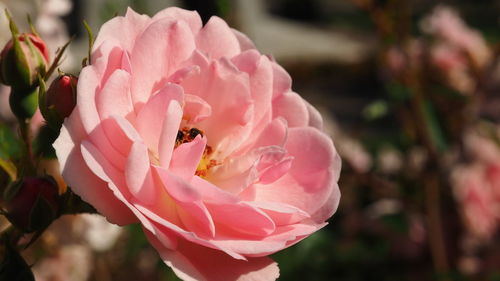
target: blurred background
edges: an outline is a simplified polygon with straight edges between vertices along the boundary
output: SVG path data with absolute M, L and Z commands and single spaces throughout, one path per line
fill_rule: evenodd
M 413 1 L 395 0 L 163 0 L 1 0 L 0 5 L 9 9 L 18 23 L 23 23 L 26 13 L 31 14 L 42 38 L 48 43 L 52 54 L 72 36 L 76 36 L 61 68 L 66 72 L 77 72 L 87 51 L 87 37 L 81 21 L 86 20 L 97 35 L 98 27 L 115 15 L 123 15 L 128 5 L 138 12 L 151 15 L 168 6 L 178 6 L 198 11 L 205 22 L 213 15 L 221 16 L 233 27 L 247 34 L 262 53 L 272 55 L 292 76 L 294 90 L 320 110 L 325 122 L 325 130 L 331 135 L 344 163 L 339 185 L 343 196 L 339 208 L 325 228 L 300 243 L 273 256 L 280 263 L 281 280 L 328 280 L 347 281 L 372 280 L 500 280 L 500 237 L 497 230 L 500 218 L 500 70 L 498 62 L 500 33 L 500 0 Z M 39 281 L 178 280 L 147 242 L 139 226 L 117 228 L 96 215 L 66 216 L 54 223 L 38 242 L 24 254 Z M 10 119 L 4 93 L 0 95 L 0 117 L 7 125 Z M 4 15 L 0 19 L 0 43 L 4 44 L 10 36 Z

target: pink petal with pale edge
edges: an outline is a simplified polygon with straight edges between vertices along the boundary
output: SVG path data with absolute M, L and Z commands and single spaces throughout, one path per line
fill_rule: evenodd
M 279 270 L 276 263 L 268 257 L 255 258 L 251 258 L 246 261 L 236 260 L 218 251 L 190 243 L 180 243 L 175 252 L 162 246 L 156 238 L 156 237 L 147 231 L 145 231 L 146 235 L 167 265 L 169 265 L 179 277 L 186 281 L 267 281 L 276 280 L 279 276 Z

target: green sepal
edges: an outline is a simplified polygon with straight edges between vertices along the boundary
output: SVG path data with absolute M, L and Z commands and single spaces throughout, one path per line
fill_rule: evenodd
M 5 15 L 9 22 L 9 27 L 11 32 L 13 36 L 13 37 L 17 37 L 17 36 L 19 33 L 17 25 L 16 25 L 7 9 L 4 10 L 5 14 Z
M 54 205 L 53 207 L 40 193 L 36 199 L 32 209 L 31 210 L 29 216 L 28 228 L 25 230 L 28 232 L 32 232 L 44 229 L 52 223 L 58 216 L 57 210 Z
M 47 81 L 55 70 L 56 70 L 59 65 L 59 63 L 65 51 L 74 38 L 74 36 L 67 41 L 63 47 L 59 48 L 56 53 L 56 56 L 53 62 L 43 77 L 44 77 L 44 80 Z
M 98 213 L 96 209 L 91 205 L 84 201 L 76 194 L 69 188 L 68 188 L 66 192 L 60 196 L 60 207 L 61 205 L 60 213 L 61 215 L 68 214 L 94 213 Z
M 10 106 L 12 111 L 17 118 L 21 120 L 29 119 L 33 116 L 36 111 L 38 107 L 38 98 L 37 89 L 19 90 L 12 88 L 11 93 L 9 99 Z
M 94 42 L 94 38 L 93 33 L 90 27 L 86 21 L 84 19 L 83 23 L 85 28 L 87 32 L 88 38 L 88 60 L 86 61 L 84 61 L 90 65 L 91 63 L 91 54 Z
M 34 26 L 30 15 L 28 14 L 27 13 L 27 18 L 28 24 L 30 28 L 31 33 L 37 36 L 38 37 L 40 37 Z

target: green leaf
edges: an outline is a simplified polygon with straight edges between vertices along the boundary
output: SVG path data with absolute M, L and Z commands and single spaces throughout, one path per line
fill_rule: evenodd
M 16 167 L 11 161 L 2 159 L 0 157 L 0 168 L 4 171 L 6 172 L 10 179 L 10 181 L 15 181 L 17 177 L 17 169 Z
M 373 120 L 381 118 L 387 115 L 389 108 L 389 107 L 386 101 L 381 100 L 377 101 L 376 101 L 369 104 L 363 109 L 362 113 L 365 119 L 369 120 Z
M 444 134 L 435 111 L 433 104 L 429 100 L 424 101 L 422 111 L 424 115 L 427 130 L 428 130 L 431 140 L 436 147 L 438 151 L 442 152 L 447 149 L 447 142 Z
M 395 101 L 403 101 L 407 100 L 411 97 L 411 93 L 409 89 L 404 85 L 400 83 L 390 83 L 386 85 L 386 90 L 388 94 L 388 97 Z

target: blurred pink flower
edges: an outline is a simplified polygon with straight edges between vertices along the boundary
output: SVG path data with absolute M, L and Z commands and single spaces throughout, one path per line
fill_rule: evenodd
M 462 214 L 469 232 L 481 238 L 486 239 L 490 238 L 496 230 L 498 225 L 498 216 L 497 212 L 499 203 L 492 195 L 491 182 L 489 182 L 486 176 L 486 170 L 484 166 L 479 165 L 457 166 L 452 175 L 452 181 L 455 197 L 462 208 Z
M 455 197 L 462 207 L 463 216 L 470 232 L 478 237 L 486 239 L 491 237 L 497 229 L 500 221 L 500 150 L 497 144 L 492 140 L 474 133 L 468 133 L 464 141 L 467 152 L 473 160 L 472 164 L 464 165 L 455 168 L 452 174 L 452 181 Z
M 321 130 L 322 120 L 318 112 L 291 89 L 291 80 L 288 74 L 269 57 L 261 55 L 246 36 L 228 27 L 222 19 L 213 16 L 203 28 L 198 13 L 175 8 L 162 10 L 152 18 L 128 10 L 125 17 L 116 17 L 103 25 L 95 42 L 91 64 L 83 69 L 79 76 L 77 106 L 65 123 L 54 146 L 63 169 L 63 176 L 72 189 L 95 207 L 112 222 L 119 224 L 141 223 L 145 232 L 166 263 L 184 280 L 275 280 L 279 275 L 276 263 L 266 256 L 294 244 L 326 225 L 325 221 L 336 211 L 340 197 L 337 183 L 340 171 L 340 160 L 330 138 Z
M 46 258 L 35 264 L 33 271 L 36 281 L 87 281 L 90 276 L 90 272 L 92 267 L 91 262 L 91 254 L 89 248 L 79 245 L 70 245 L 60 248 L 54 256 Z
M 404 51 L 401 47 L 392 47 L 387 50 L 385 60 L 388 67 L 391 72 L 396 75 L 400 74 L 411 65 L 417 65 L 421 63 L 424 48 L 423 47 L 423 41 L 416 39 L 410 41 L 410 43 Z
M 120 227 L 114 224 L 110 224 L 106 219 L 101 216 L 94 214 L 82 214 L 78 215 L 79 219 L 74 221 L 73 227 L 74 232 L 81 234 L 83 239 L 88 243 L 92 249 L 98 252 L 106 251 L 112 248 L 119 237 L 123 232 L 123 228 Z
M 377 160 L 378 166 L 381 172 L 385 174 L 394 174 L 400 171 L 404 164 L 403 160 L 403 156 L 401 152 L 394 148 L 390 147 L 384 147 L 378 151 Z
M 372 163 L 372 158 L 362 145 L 361 143 L 356 140 L 352 139 L 348 137 L 342 137 L 336 139 L 338 150 L 343 159 L 349 163 L 356 172 L 363 173 L 367 172 L 371 169 Z
M 479 32 L 468 27 L 465 22 L 461 19 L 456 11 L 449 7 L 443 6 L 437 6 L 434 10 L 422 23 L 422 27 L 423 31 L 434 36 L 438 39 L 459 49 L 468 55 L 476 67 L 484 67 L 491 58 L 491 51 L 487 43 Z
M 443 75 L 446 82 L 449 86 L 466 95 L 468 94 L 472 94 L 475 88 L 475 81 L 471 73 L 468 60 L 467 59 L 462 51 L 456 47 L 445 43 L 438 43 L 431 47 L 431 58 L 433 65 L 439 69 Z

